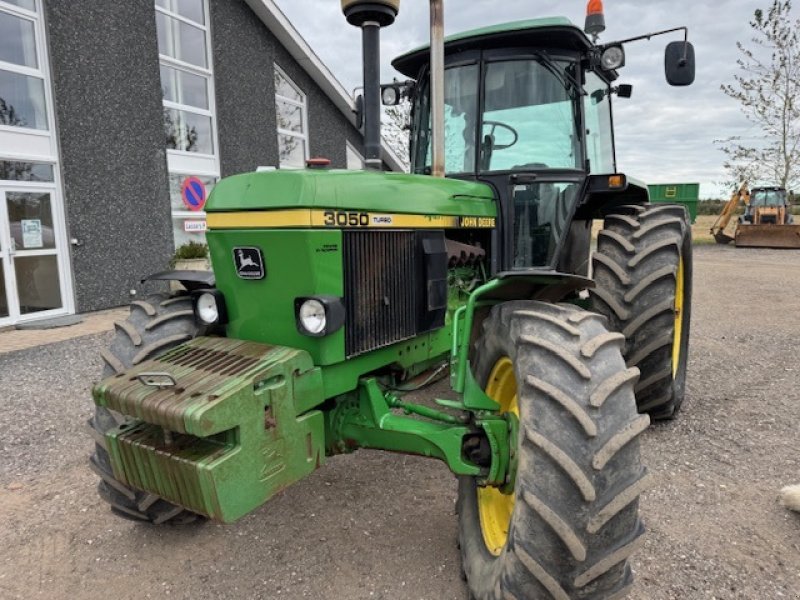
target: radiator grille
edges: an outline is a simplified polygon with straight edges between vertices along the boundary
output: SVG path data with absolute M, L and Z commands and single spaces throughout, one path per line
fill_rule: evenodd
M 345 231 L 344 238 L 345 306 L 346 311 L 345 340 L 346 355 L 349 357 L 389 345 L 414 336 L 416 332 L 416 237 L 413 231 Z

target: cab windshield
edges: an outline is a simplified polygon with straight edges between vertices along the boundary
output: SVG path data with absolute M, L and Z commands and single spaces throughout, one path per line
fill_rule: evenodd
M 786 204 L 786 190 L 754 190 L 751 199 L 751 205 L 756 206 L 782 206 Z
M 480 84 L 480 71 L 478 63 L 447 68 L 445 75 L 445 169 L 447 174 L 519 170 L 564 169 L 583 169 L 582 143 L 577 115 L 581 114 L 578 102 L 581 97 L 576 79 L 576 64 L 571 61 L 551 58 L 545 55 L 536 58 L 489 62 L 485 65 L 483 107 L 482 114 L 479 100 Z M 431 158 L 428 90 L 427 85 L 420 99 L 417 144 L 415 151 L 415 173 L 430 172 Z

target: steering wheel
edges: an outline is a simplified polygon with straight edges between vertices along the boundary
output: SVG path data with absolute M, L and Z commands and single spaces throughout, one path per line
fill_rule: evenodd
M 487 135 L 491 137 L 492 141 L 492 150 L 500 150 L 509 148 L 513 146 L 518 142 L 519 136 L 518 132 L 512 127 L 504 123 L 495 121 L 484 121 L 483 123 L 484 127 L 488 125 L 491 126 L 489 133 L 483 136 L 485 140 Z M 498 128 L 505 129 L 513 134 L 513 140 L 511 143 L 499 145 L 493 143 L 495 131 Z

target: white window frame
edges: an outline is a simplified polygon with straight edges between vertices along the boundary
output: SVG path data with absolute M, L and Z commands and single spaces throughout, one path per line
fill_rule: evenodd
M 0 0 L 0 8 L 4 12 L 34 23 L 37 69 L 0 60 L 0 69 L 17 74 L 36 78 L 43 82 L 47 128 L 43 130 L 5 125 L 0 125 L 0 148 L 15 148 L 14 155 L 20 154 L 34 157 L 38 160 L 44 159 L 50 163 L 57 154 L 57 149 L 50 138 L 54 138 L 54 114 L 51 89 L 49 85 L 48 58 L 44 34 L 41 0 L 36 0 L 37 11 L 30 11 L 18 6 Z
M 278 136 L 282 135 L 295 138 L 301 140 L 304 153 L 303 165 L 299 166 L 284 166 L 280 164 L 280 138 L 278 137 L 278 148 L 279 154 L 278 158 L 279 168 L 284 169 L 301 169 L 305 167 L 305 163 L 310 157 L 308 106 L 307 94 L 286 74 L 286 72 L 275 63 L 274 66 L 275 72 L 285 79 L 298 94 L 302 97 L 301 101 L 281 95 L 275 88 L 276 112 L 276 128 Z M 281 101 L 300 108 L 303 128 L 303 132 L 299 133 L 295 131 L 284 129 L 277 126 L 277 100 Z
M 206 154 L 167 149 L 168 169 L 171 174 L 189 174 L 220 178 L 219 141 L 216 113 L 216 101 L 211 30 L 211 20 L 208 0 L 202 0 L 205 24 L 194 21 L 162 7 L 154 2 L 155 11 L 168 17 L 187 24 L 203 31 L 205 36 L 206 56 L 207 67 L 205 68 L 185 62 L 163 54 L 159 53 L 159 64 L 202 77 L 206 80 L 209 108 L 203 109 L 170 101 L 163 100 L 163 107 L 182 111 L 210 118 L 213 153 Z
M 54 101 L 43 0 L 34 0 L 36 10 L 32 11 L 0 0 L 0 10 L 30 20 L 34 22 L 37 69 L 0 61 L 0 69 L 43 79 L 46 115 L 48 128 L 44 130 L 0 125 L 0 160 L 8 160 L 16 162 L 37 162 L 52 165 L 54 178 L 52 182 L 0 181 L 5 190 L 39 191 L 51 194 L 51 202 L 62 303 L 62 308 L 21 315 L 15 321 L 10 318 L 0 319 L 0 327 L 13 322 L 21 323 L 75 312 L 74 289 L 71 268 L 69 242 L 67 232 L 63 188 Z M 6 293 L 17 293 L 16 290 L 6 290 Z

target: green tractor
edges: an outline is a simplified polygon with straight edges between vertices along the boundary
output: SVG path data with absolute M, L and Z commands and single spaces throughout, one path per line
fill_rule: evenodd
M 119 515 L 150 523 L 183 523 L 208 518 L 232 523 L 324 464 L 328 456 L 369 448 L 439 458 L 458 478 L 459 544 L 470 594 L 477 600 L 508 598 L 620 598 L 632 583 L 629 556 L 642 544 L 638 499 L 649 478 L 640 462 L 638 437 L 653 418 L 671 418 L 683 400 L 688 346 L 692 264 L 688 218 L 683 206 L 649 205 L 647 187 L 616 172 L 611 96 L 630 96 L 630 87 L 613 84 L 624 61 L 623 43 L 597 44 L 604 17 L 593 0 L 585 32 L 562 18 L 525 21 L 468 32 L 443 40 L 441 0 L 431 0 L 432 45 L 397 58 L 393 64 L 410 81 L 379 86 L 379 29 L 394 22 L 400 0 L 342 0 L 347 21 L 363 29 L 365 84 L 363 107 L 368 170 L 359 172 L 315 168 L 243 174 L 220 181 L 207 205 L 212 273 L 165 272 L 148 279 L 180 281 L 187 291 L 137 300 L 104 357 L 104 379 L 93 388 L 96 413 L 90 422 L 97 445 L 90 463 L 100 477 L 99 493 Z M 412 174 L 380 173 L 380 97 L 390 104 L 405 96 L 412 102 Z M 666 63 L 669 83 L 685 86 L 694 79 L 694 50 L 686 39 L 668 45 Z M 447 375 L 456 398 L 414 404 L 404 396 Z M 591 230 L 594 219 L 605 220 L 592 261 Z

